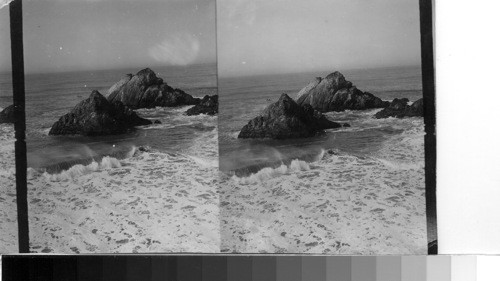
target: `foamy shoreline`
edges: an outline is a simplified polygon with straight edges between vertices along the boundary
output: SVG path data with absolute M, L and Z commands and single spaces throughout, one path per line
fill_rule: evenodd
M 217 253 L 220 248 L 218 198 L 216 190 L 218 173 L 218 167 L 214 152 L 203 155 L 168 154 L 155 151 L 136 153 L 125 159 L 120 160 L 106 156 L 100 161 L 85 165 L 76 165 L 65 171 L 55 174 L 41 173 L 29 168 L 28 191 L 31 251 L 49 253 L 99 253 L 194 252 Z M 12 173 L 6 175 L 1 171 L 1 184 L 8 187 L 0 201 L 1 217 L 0 236 L 2 240 L 1 253 L 17 253 L 17 228 L 14 179 Z M 200 137 L 208 142 L 203 147 L 216 151 L 216 139 L 217 131 L 213 130 Z M 13 144 L 12 151 L 2 151 L 2 167 L 13 167 Z M 12 179 L 12 185 L 5 184 Z
M 424 139 L 422 120 L 405 119 L 405 121 L 389 120 L 389 122 L 406 122 L 414 125 L 403 133 L 391 137 L 377 153 L 368 157 L 358 157 L 343 153 L 323 154 L 318 161 L 307 163 L 298 159 L 276 168 L 265 168 L 247 177 L 238 177 L 225 174 L 221 182 L 222 252 L 273 253 L 375 254 L 426 254 L 427 248 L 425 202 Z

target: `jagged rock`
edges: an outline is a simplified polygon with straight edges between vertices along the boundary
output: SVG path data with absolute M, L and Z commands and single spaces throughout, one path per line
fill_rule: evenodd
M 326 152 L 330 155 L 339 155 L 339 151 L 336 149 L 328 149 Z
M 62 116 L 58 121 L 54 123 L 48 135 L 70 135 L 77 134 L 90 136 L 97 135 L 110 135 L 123 133 L 129 130 L 135 126 L 146 125 L 153 123 L 146 119 L 141 118 L 132 110 L 119 101 L 110 102 L 97 91 L 93 91 L 88 98 L 79 103 L 68 113 Z
M 190 95 L 179 89 L 175 89 L 164 83 L 163 79 L 157 77 L 151 69 L 147 68 L 138 72 L 136 75 L 128 74 L 109 89 L 107 98 L 110 102 L 119 101 L 125 105 L 133 109 L 144 108 L 165 107 L 169 107 L 185 105 L 195 105 L 199 103 L 200 99 L 194 98 Z
M 297 104 L 302 105 L 309 104 L 315 109 L 321 112 L 352 110 L 358 110 L 387 107 L 389 103 L 384 101 L 370 93 L 362 91 L 353 86 L 351 82 L 346 80 L 344 76 L 339 72 L 337 71 L 330 74 L 323 79 L 318 77 L 301 90 L 297 95 Z
M 150 148 L 148 147 L 143 146 L 139 146 L 138 149 L 138 151 L 143 152 L 149 152 L 150 150 Z
M 200 103 L 191 108 L 186 111 L 186 114 L 190 116 L 193 115 L 205 114 L 210 115 L 214 115 L 218 113 L 218 95 L 214 95 L 210 96 L 206 95 L 200 102 Z
M 423 98 L 416 101 L 411 105 L 406 104 L 410 101 L 406 98 L 399 99 L 397 98 L 392 101 L 388 107 L 376 113 L 374 117 L 378 119 L 392 117 L 400 118 L 407 117 L 423 117 Z
M 15 122 L 14 113 L 14 105 L 9 105 L 9 106 L 3 109 L 0 113 L 0 124 L 5 123 L 13 123 Z
M 322 114 L 315 110 L 309 105 L 300 106 L 286 94 L 282 94 L 278 101 L 270 105 L 263 111 L 261 115 L 248 122 L 239 133 L 238 138 L 270 138 L 279 139 L 296 138 L 311 137 L 326 129 L 342 127 L 342 125 L 329 120 Z

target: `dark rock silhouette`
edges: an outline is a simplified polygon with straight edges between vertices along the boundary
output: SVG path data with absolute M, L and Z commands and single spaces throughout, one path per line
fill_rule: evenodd
M 388 107 L 376 113 L 374 117 L 378 119 L 392 117 L 400 118 L 407 117 L 423 117 L 423 99 L 416 100 L 412 105 L 408 105 L 408 99 L 406 98 L 399 99 L 397 98 L 392 101 Z
M 351 82 L 346 80 L 344 76 L 339 72 L 337 71 L 330 74 L 323 79 L 318 77 L 299 92 L 296 98 L 299 105 L 309 104 L 315 109 L 321 112 L 353 110 L 361 110 L 375 108 L 382 108 L 388 106 L 389 103 L 384 101 L 370 93 L 362 91 L 353 86 Z
M 132 110 L 119 101 L 110 102 L 102 95 L 97 91 L 93 91 L 88 98 L 79 103 L 68 113 L 62 116 L 58 121 L 54 123 L 48 135 L 72 135 L 77 134 L 89 136 L 100 135 L 107 135 L 120 134 L 125 132 L 136 126 L 152 124 L 152 122 L 146 119 L 141 118 Z
M 9 106 L 3 109 L 0 113 L 0 124 L 5 123 L 13 123 L 15 122 L 14 113 L 14 105 L 9 105 Z
M 279 139 L 296 138 L 311 137 L 326 129 L 342 127 L 342 125 L 328 120 L 324 115 L 315 110 L 309 105 L 300 106 L 286 94 L 282 94 L 278 101 L 270 105 L 257 117 L 248 122 L 239 133 L 238 138 L 270 138 Z
M 218 113 L 218 95 L 214 95 L 210 96 L 206 95 L 200 102 L 200 103 L 189 109 L 186 112 L 187 115 L 197 115 L 201 114 L 214 115 Z
M 143 108 L 166 107 L 170 107 L 186 105 L 195 105 L 199 103 L 200 99 L 194 98 L 190 95 L 179 89 L 175 89 L 166 84 L 162 79 L 157 77 L 151 69 L 147 68 L 138 72 L 136 75 L 128 74 L 109 89 L 107 98 L 110 102 L 119 101 L 125 105 L 133 109 Z

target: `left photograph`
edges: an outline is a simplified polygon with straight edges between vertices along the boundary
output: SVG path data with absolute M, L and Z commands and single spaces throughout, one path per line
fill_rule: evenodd
M 60 1 L 25 1 L 23 5 L 26 100 L 26 138 L 28 153 L 28 192 L 30 251 L 38 253 L 87 253 L 220 252 L 218 180 L 218 137 L 217 127 L 218 105 L 216 56 L 215 0 L 162 1 L 158 0 Z M 8 195 L 15 192 L 13 149 L 0 149 L 2 162 L 0 177 L 4 195 L 0 195 L 0 218 L 2 226 L 17 225 L 15 198 Z M 12 97 L 10 67 L 10 40 L 1 40 L 0 47 L 0 106 L 6 109 Z M 0 253 L 14 252 L 17 247 L 17 227 L 0 227 Z M 7 7 L 0 10 L 0 38 L 9 38 L 9 16 Z M 2 125 L 2 143 L 13 144 L 14 138 L 9 125 Z

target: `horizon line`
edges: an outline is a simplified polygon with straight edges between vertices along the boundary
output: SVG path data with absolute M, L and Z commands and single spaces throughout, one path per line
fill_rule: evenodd
M 316 72 L 326 72 L 330 73 L 336 71 L 351 71 L 366 70 L 383 69 L 400 68 L 404 68 L 417 67 L 421 68 L 421 64 L 411 64 L 407 65 L 401 65 L 381 66 L 359 67 L 352 67 L 332 69 L 323 69 L 299 71 L 281 72 L 276 71 L 270 72 L 265 72 L 258 74 L 240 74 L 220 75 L 219 71 L 216 76 L 223 79 L 226 78 L 235 78 L 252 77 L 270 75 L 277 75 L 296 74 L 300 74 Z

